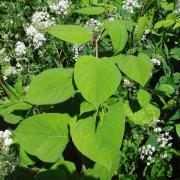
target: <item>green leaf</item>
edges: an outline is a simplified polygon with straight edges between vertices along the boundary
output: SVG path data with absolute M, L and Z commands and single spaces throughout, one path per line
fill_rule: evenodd
M 160 85 L 157 89 L 157 90 L 162 92 L 166 94 L 168 96 L 172 95 L 173 94 L 175 89 L 174 88 L 174 87 L 168 84 L 164 84 Z
M 135 36 L 135 41 L 140 41 L 142 36 L 143 35 L 145 30 L 145 26 L 147 25 L 147 16 L 145 15 L 141 17 L 140 17 L 138 21 L 138 25 L 136 26 L 138 26 Z
M 128 25 L 124 23 L 125 22 L 120 20 L 116 20 L 114 21 L 107 21 L 105 24 L 106 31 L 107 31 L 110 36 L 112 43 L 115 53 L 116 54 L 122 51 L 124 48 L 128 39 L 128 35 L 126 27 Z
M 91 31 L 88 29 L 87 28 L 76 25 L 54 25 L 56 26 L 49 27 L 46 31 L 52 35 L 62 40 L 72 43 L 78 44 L 82 44 L 88 42 L 91 38 Z
M 45 114 L 41 114 L 30 117 L 26 119 L 19 125 L 15 131 L 15 142 L 19 144 L 28 153 L 38 157 L 41 160 L 47 162 L 54 162 L 58 160 L 65 147 L 68 142 L 68 123 L 70 118 L 68 115 L 64 114 L 54 114 L 46 113 L 48 114 L 43 113 Z
M 85 175 L 90 176 L 95 178 L 99 178 L 101 180 L 108 180 L 112 179 L 112 178 L 117 170 L 119 165 L 120 157 L 120 153 L 115 160 L 114 158 L 114 163 L 112 168 L 109 170 L 103 166 L 96 163 L 93 169 L 87 169 L 89 170 L 85 171 Z
M 97 124 L 97 121 L 95 117 L 89 117 L 85 119 L 80 120 L 77 122 L 72 123 L 70 127 L 72 139 L 75 145 L 80 152 L 92 160 L 108 169 L 109 171 L 114 165 L 114 161 L 118 154 L 119 154 L 119 150 L 121 145 L 124 132 L 125 120 L 124 115 L 123 104 L 119 103 L 116 103 L 116 104 L 110 107 L 109 108 L 108 113 L 106 113 L 102 121 Z M 111 133 L 111 135 L 108 134 Z
M 177 124 L 176 127 L 176 131 L 179 137 L 180 137 L 180 124 Z
M 102 7 L 96 7 L 90 6 L 88 7 L 82 8 L 77 10 L 76 12 L 81 13 L 79 14 L 92 15 L 97 15 L 101 14 L 105 12 L 105 9 Z
M 143 107 L 144 106 L 149 103 L 151 99 L 151 95 L 149 93 L 142 89 L 141 88 L 138 92 L 137 96 L 139 104 Z
M 136 124 L 141 125 L 148 124 L 153 120 L 159 118 L 160 114 L 160 110 L 156 107 L 154 105 L 148 104 L 143 107 L 143 108 L 138 111 L 134 113 L 131 110 L 128 104 L 124 104 L 124 108 L 126 112 L 126 116 L 132 121 Z
M 159 21 L 155 24 L 154 29 L 158 29 L 162 27 L 163 27 L 164 20 L 161 20 Z
M 165 20 L 163 23 L 163 27 L 166 28 L 171 26 L 175 24 L 175 21 L 173 20 Z
M 174 3 L 169 3 L 165 0 L 162 0 L 162 8 L 165 10 L 169 11 L 173 11 L 174 9 Z
M 32 104 L 40 105 L 53 104 L 64 102 L 74 95 L 74 89 L 72 83 L 72 75 L 73 71 L 72 69 L 54 68 L 55 69 L 50 69 L 43 72 L 35 77 L 32 81 L 29 88 L 25 98 L 26 101 Z
M 51 169 L 40 172 L 39 175 L 33 180 L 72 180 L 70 179 L 75 180 L 76 178 L 76 168 L 74 164 L 72 162 L 63 160 L 64 159 L 60 159 L 57 163 L 55 163 Z
M 20 122 L 22 119 L 23 121 L 23 117 L 22 117 L 18 114 L 14 112 L 18 112 L 17 111 L 19 112 L 28 110 L 32 108 L 33 107 L 29 104 L 21 102 L 17 102 L 17 103 L 10 105 L 4 108 L 0 109 L 0 114 L 3 118 L 3 120 L 10 124 L 16 124 Z
M 98 59 L 98 58 L 91 56 L 81 56 L 77 61 L 75 66 L 74 73 L 75 83 L 85 99 L 94 105 L 96 108 L 115 92 L 117 88 L 120 83 L 121 77 L 121 75 L 118 69 L 113 62 L 112 62 L 107 58 Z
M 80 108 L 80 114 L 82 114 L 86 112 L 89 112 L 94 110 L 94 106 L 90 103 L 86 101 L 85 101 L 81 103 Z
M 171 49 L 171 56 L 175 59 L 180 60 L 180 48 L 175 48 Z
M 151 72 L 153 67 L 152 62 L 151 62 L 149 57 L 145 54 L 139 54 L 138 57 L 133 56 L 129 55 L 128 55 L 124 57 L 119 58 L 118 63 L 117 61 L 118 66 L 122 72 L 128 76 L 128 77 L 137 82 L 141 84 L 141 85 L 145 85 L 149 79 L 151 75 Z
M 24 165 L 28 165 L 26 166 L 33 165 L 37 162 L 35 161 L 31 158 L 30 157 L 21 147 L 19 152 L 20 162 Z

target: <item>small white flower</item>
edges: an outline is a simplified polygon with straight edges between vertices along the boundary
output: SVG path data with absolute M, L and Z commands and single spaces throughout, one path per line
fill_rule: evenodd
M 151 61 L 152 61 L 154 65 L 156 65 L 160 66 L 161 65 L 161 61 L 155 58 L 152 58 Z
M 8 69 L 5 70 L 3 78 L 6 80 L 8 76 L 18 74 L 18 72 L 16 68 L 12 66 L 9 66 Z
M 69 4 L 68 0 L 60 0 L 56 3 L 53 3 L 53 4 L 49 6 L 51 11 L 52 12 L 59 15 L 61 14 L 66 15 L 67 13 L 67 9 L 69 8 Z
M 4 141 L 4 145 L 5 147 L 9 147 L 13 142 L 14 141 L 10 138 L 6 138 Z
M 24 43 L 19 41 L 16 43 L 16 46 L 15 51 L 18 56 L 21 56 L 26 54 L 26 48 Z
M 43 42 L 47 41 L 46 40 L 45 36 L 41 33 L 37 33 L 34 37 L 33 40 L 33 44 L 35 48 L 36 49 L 37 49 L 43 45 Z
M 155 127 L 154 132 L 161 132 L 163 130 L 159 127 L 157 128 L 156 129 Z
M 74 56 L 73 58 L 76 62 L 83 48 L 83 46 L 81 45 L 76 44 L 73 46 L 74 52 Z
M 5 138 L 9 138 L 12 134 L 10 130 L 5 130 L 3 136 Z
M 140 8 L 141 6 L 137 0 L 124 0 L 123 3 L 122 9 L 131 13 L 134 13 L 134 10 Z
M 55 23 L 54 19 L 50 19 L 50 15 L 46 12 L 40 11 L 38 11 L 34 13 L 32 17 L 32 24 L 35 28 L 39 29 L 43 29 L 48 27 L 54 25 Z
M 86 22 L 85 27 L 89 28 L 92 32 L 96 34 L 99 33 L 100 33 L 101 29 L 103 25 L 101 22 L 93 18 L 92 18 Z
M 30 26 L 25 28 L 25 31 L 27 35 L 32 37 L 35 36 L 35 35 L 37 32 L 36 28 L 32 25 L 30 25 Z

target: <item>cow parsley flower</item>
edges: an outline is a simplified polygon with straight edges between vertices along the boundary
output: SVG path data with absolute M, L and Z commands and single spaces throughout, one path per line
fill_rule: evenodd
M 124 0 L 123 3 L 122 9 L 123 9 L 131 13 L 134 13 L 134 10 L 140 8 L 141 6 L 137 0 Z
M 60 0 L 56 3 L 53 3 L 53 4 L 49 6 L 51 11 L 52 12 L 59 15 L 61 14 L 66 15 L 68 13 L 67 10 L 69 8 L 69 4 L 68 0 Z
M 15 49 L 16 55 L 21 56 L 26 54 L 26 47 L 24 43 L 19 41 L 16 43 L 16 48 Z

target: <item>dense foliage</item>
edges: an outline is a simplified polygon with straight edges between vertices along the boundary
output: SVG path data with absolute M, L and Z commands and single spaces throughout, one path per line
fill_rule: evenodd
M 37 180 L 74 179 L 106 180 L 115 179 L 178 179 L 180 167 L 178 163 L 180 154 L 180 125 L 178 121 L 180 117 L 180 97 L 179 93 L 180 83 L 179 63 L 180 57 L 179 39 L 180 17 L 180 2 L 171 0 L 84 0 L 80 1 L 72 0 L 35 0 L 27 1 L 23 0 L 13 1 L 1 0 L 0 5 L 0 112 L 1 117 L 0 146 L 0 179 L 7 179 Z

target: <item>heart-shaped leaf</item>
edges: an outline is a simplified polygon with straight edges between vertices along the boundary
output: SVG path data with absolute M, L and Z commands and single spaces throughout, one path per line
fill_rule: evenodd
M 122 51 L 124 48 L 128 39 L 128 35 L 126 25 L 124 22 L 125 21 L 118 20 L 114 20 L 116 21 L 107 21 L 105 24 L 106 31 L 107 31 L 110 36 L 114 50 L 116 54 Z
M 76 25 L 54 25 L 56 26 L 49 27 L 47 30 L 47 32 L 56 37 L 60 39 L 68 42 L 77 44 L 81 44 L 85 43 L 91 39 L 91 31 L 87 28 Z
M 149 79 L 151 75 L 151 72 L 153 67 L 152 63 L 147 55 L 143 54 L 139 54 L 138 57 L 133 56 L 129 55 L 123 57 L 123 56 L 120 57 L 118 61 L 116 61 L 120 70 L 130 78 L 135 81 L 141 84 L 141 85 L 145 85 L 146 83 Z M 118 59 L 118 56 L 117 57 Z
M 115 92 L 117 88 L 120 83 L 121 77 L 121 75 L 116 65 L 107 58 L 98 59 L 98 58 L 91 56 L 83 56 L 78 59 L 76 64 L 75 66 L 74 73 L 75 83 L 85 99 L 91 103 L 97 108 L 104 101 Z
M 68 125 L 70 117 L 68 115 L 62 114 L 40 114 L 28 118 L 23 121 L 22 122 L 17 128 L 15 131 L 15 142 L 19 144 L 28 153 L 38 157 L 41 160 L 47 162 L 53 162 L 57 161 L 63 151 L 65 147 L 68 142 Z
M 116 103 L 116 104 L 110 107 L 108 112 L 104 117 L 102 121 L 97 124 L 97 120 L 95 117 L 91 117 L 84 119 L 78 121 L 71 124 L 71 133 L 73 141 L 75 145 L 82 154 L 83 154 L 92 160 L 105 167 L 109 170 L 111 169 L 114 163 L 114 159 L 119 153 L 119 151 L 121 144 L 124 132 L 125 120 L 123 106 L 124 105 L 120 103 Z M 111 133 L 111 135 L 108 134 Z
M 33 79 L 31 83 L 28 91 L 25 98 L 26 101 L 32 104 L 40 105 L 53 104 L 60 103 L 65 101 L 71 97 L 72 97 L 74 93 L 74 89 L 72 83 L 72 75 L 73 71 L 72 69 L 54 68 L 55 69 L 50 69 L 45 71 L 38 75 Z

